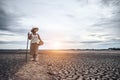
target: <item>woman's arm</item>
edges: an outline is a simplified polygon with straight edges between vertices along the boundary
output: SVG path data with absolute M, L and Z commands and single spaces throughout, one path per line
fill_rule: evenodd
M 38 33 L 38 38 L 41 42 L 42 40 L 39 35 Z
M 44 43 L 40 37 L 38 33 L 38 39 L 40 40 L 40 44 L 38 45 L 43 45 Z
M 28 39 L 31 40 L 32 38 L 32 36 L 29 32 L 28 34 Z

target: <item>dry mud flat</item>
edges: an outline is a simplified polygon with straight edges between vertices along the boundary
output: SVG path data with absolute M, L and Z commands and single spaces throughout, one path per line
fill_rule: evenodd
M 2 52 L 4 51 L 0 51 L 0 80 L 14 80 L 14 74 L 25 64 L 25 60 L 24 56 L 26 55 L 22 54 L 15 54 L 17 53 L 13 51 L 11 51 L 11 53 L 8 51 Z M 16 53 L 14 54 L 10 54 L 12 53 Z
M 37 62 L 31 62 L 33 61 L 29 62 L 26 64 L 20 69 L 19 70 L 16 74 L 15 72 L 15 75 L 14 80 L 52 80 L 52 76 L 51 78 L 47 73 L 47 67 L 44 65 L 42 65 Z
M 66 52 L 48 52 L 40 55 L 41 60 L 39 62 L 44 65 L 47 65 L 48 71 L 47 73 L 53 77 L 54 79 L 55 80 L 120 80 L 120 52 L 118 51 L 83 51 L 75 52 L 73 51 L 72 53 Z
M 19 52 L 20 54 L 15 53 L 14 55 L 9 53 L 10 54 L 1 54 L 0 57 L 0 80 L 120 80 L 120 51 L 40 51 L 39 57 L 40 59 L 37 63 L 35 62 L 29 61 L 26 65 L 25 60 L 25 54 L 24 50 L 21 55 L 21 52 Z M 28 56 L 28 61 L 30 58 L 30 56 Z M 13 53 L 15 52 L 10 52 Z

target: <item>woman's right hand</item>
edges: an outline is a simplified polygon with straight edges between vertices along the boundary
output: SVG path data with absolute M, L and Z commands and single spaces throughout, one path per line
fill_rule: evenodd
M 30 34 L 30 32 L 28 32 L 28 37 Z
M 30 32 L 28 32 L 28 39 L 31 39 L 32 38 Z

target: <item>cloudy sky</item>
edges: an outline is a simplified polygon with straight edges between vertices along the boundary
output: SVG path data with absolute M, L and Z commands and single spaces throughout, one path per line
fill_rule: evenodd
M 33 26 L 38 26 L 39 28 L 39 33 L 45 44 L 39 48 L 46 49 L 62 49 L 60 48 L 66 49 L 64 48 L 71 49 L 79 49 L 77 48 L 83 49 L 90 48 L 88 49 L 95 48 L 99 48 L 99 49 L 103 48 L 116 47 L 120 47 L 120 18 L 120 0 L 0 0 L 0 49 L 25 49 L 26 47 L 26 40 L 27 34 Z

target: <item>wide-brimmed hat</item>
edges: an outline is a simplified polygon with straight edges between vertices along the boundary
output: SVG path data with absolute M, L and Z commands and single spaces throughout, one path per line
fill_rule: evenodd
M 31 30 L 32 33 L 35 28 L 38 32 L 39 28 L 37 27 L 33 27 Z

